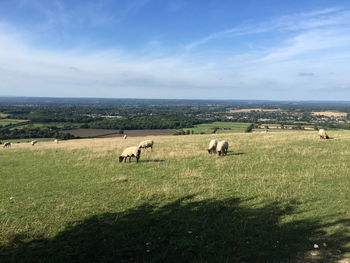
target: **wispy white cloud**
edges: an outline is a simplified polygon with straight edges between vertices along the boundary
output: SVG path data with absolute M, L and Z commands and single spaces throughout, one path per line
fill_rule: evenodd
M 265 21 L 259 24 L 253 23 L 242 25 L 238 25 L 235 27 L 212 33 L 200 39 L 194 41 L 185 45 L 184 46 L 185 50 L 189 51 L 211 41 L 224 39 L 225 38 L 238 38 L 242 36 L 260 34 L 279 31 L 292 33 L 294 31 L 301 31 L 334 26 L 349 25 L 350 17 L 350 11 L 338 8 L 328 8 L 326 9 L 320 10 L 284 16 L 273 19 L 269 21 Z
M 243 26 L 218 32 L 188 44 L 184 49 L 174 50 L 155 38 L 144 44 L 142 48 L 136 51 L 125 48 L 90 50 L 78 47 L 58 50 L 47 50 L 31 45 L 26 33 L 4 22 L 0 23 L 0 94 L 43 96 L 79 96 L 180 98 L 255 99 L 313 99 L 312 91 L 328 90 L 333 87 L 344 95 L 344 87 L 350 83 L 347 70 L 350 66 L 349 58 L 350 54 L 350 22 L 348 10 L 338 9 L 326 9 L 313 12 L 286 16 L 262 23 L 261 27 Z M 208 42 L 229 37 L 236 37 L 248 34 L 260 34 L 278 30 L 287 34 L 280 34 L 277 40 L 270 41 L 268 45 L 260 44 L 259 48 L 254 48 L 260 43 L 253 43 L 254 47 L 237 50 L 226 49 L 219 52 L 202 48 L 197 53 L 191 51 Z

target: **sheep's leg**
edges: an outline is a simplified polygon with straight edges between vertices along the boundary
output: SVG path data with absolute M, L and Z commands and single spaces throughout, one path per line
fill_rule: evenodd
M 124 163 L 126 163 L 127 157 L 124 157 Z
M 139 158 L 139 157 L 136 157 L 136 161 L 138 164 Z

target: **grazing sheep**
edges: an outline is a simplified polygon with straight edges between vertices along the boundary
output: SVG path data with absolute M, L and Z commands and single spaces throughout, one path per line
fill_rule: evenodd
M 127 139 L 127 135 L 125 134 L 123 138 L 126 139 Z
M 222 153 L 222 155 L 226 155 L 227 154 L 228 146 L 228 142 L 224 140 L 219 142 L 218 143 L 217 147 L 216 151 L 217 150 L 218 155 L 219 157 Z
M 3 148 L 11 147 L 11 142 L 6 142 L 3 146 Z
M 320 139 L 329 139 L 329 137 L 324 129 L 320 129 L 318 133 L 320 137 Z
M 32 147 L 33 146 L 37 143 L 37 140 L 33 140 L 31 143 Z
M 217 144 L 218 144 L 217 140 L 214 139 L 210 141 L 208 149 L 208 153 L 210 154 L 214 152 L 214 153 L 216 152 Z
M 150 147 L 152 150 L 153 148 L 153 142 L 154 144 L 153 140 L 147 140 L 140 142 L 140 143 L 138 147 L 141 149 L 142 148 L 146 149 Z
M 135 157 L 136 158 L 136 162 L 138 162 L 140 157 L 141 149 L 139 147 L 135 146 L 131 147 L 129 147 L 125 149 L 122 153 L 119 158 L 119 162 L 122 162 L 124 158 L 124 162 L 126 162 L 127 157 L 129 157 L 129 162 L 131 162 L 131 157 Z
M 58 144 L 59 143 L 57 139 L 56 140 L 55 138 L 54 143 Z

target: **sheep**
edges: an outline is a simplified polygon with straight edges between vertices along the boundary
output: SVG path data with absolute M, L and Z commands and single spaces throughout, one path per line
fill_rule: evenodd
M 11 142 L 6 142 L 3 146 L 3 148 L 11 147 Z
M 217 150 L 218 155 L 219 157 L 222 153 L 222 155 L 226 155 L 227 154 L 228 146 L 228 142 L 224 140 L 219 142 L 218 143 L 217 147 L 216 151 Z
M 122 137 L 125 139 L 127 139 L 127 135 L 126 134 Z
M 56 140 L 55 138 L 54 143 L 58 144 L 59 143 L 57 139 Z
M 210 141 L 208 149 L 208 153 L 210 154 L 214 152 L 214 153 L 216 152 L 217 144 L 218 144 L 217 140 L 214 139 Z
M 37 143 L 37 140 L 33 140 L 31 143 L 32 147 L 33 146 Z
M 320 137 L 320 139 L 329 139 L 329 137 L 324 129 L 320 129 L 318 133 Z
M 138 147 L 141 149 L 142 148 L 146 149 L 150 147 L 152 150 L 153 148 L 153 142 L 154 144 L 153 140 L 147 140 L 140 142 L 140 143 Z
M 136 159 L 137 164 L 138 162 L 140 157 L 141 149 L 137 146 L 132 146 L 134 147 L 129 147 L 125 149 L 122 153 L 119 158 L 119 162 L 122 162 L 124 158 L 124 162 L 126 162 L 127 157 L 129 157 L 129 162 L 131 162 L 131 157 L 135 157 Z

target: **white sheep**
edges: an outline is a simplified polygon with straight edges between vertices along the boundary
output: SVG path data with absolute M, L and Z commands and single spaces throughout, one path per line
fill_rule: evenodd
M 152 150 L 153 148 L 153 142 L 154 144 L 153 140 L 147 140 L 140 142 L 139 146 L 137 147 L 146 149 L 150 147 Z
M 216 152 L 217 144 L 218 144 L 217 140 L 214 139 L 210 141 L 208 149 L 208 153 L 210 154 L 214 152 L 214 153 Z
M 57 138 L 56 140 L 55 138 L 54 143 L 58 144 L 59 143 Z
M 122 137 L 125 139 L 127 139 L 127 135 L 126 134 Z
M 122 162 L 124 158 L 124 162 L 126 162 L 127 157 L 129 157 L 129 162 L 131 162 L 131 157 L 135 157 L 136 158 L 136 162 L 138 162 L 140 157 L 141 149 L 139 147 L 135 146 L 131 147 L 129 147 L 125 149 L 122 153 L 119 158 L 119 162 Z
M 32 147 L 33 146 L 37 143 L 37 140 L 33 140 L 31 143 Z
M 4 142 L 3 148 L 11 147 L 11 142 L 6 142 L 5 144 Z
M 320 139 L 329 139 L 329 137 L 324 129 L 320 129 L 318 133 L 320 137 Z
M 226 155 L 228 150 L 228 142 L 224 140 L 219 142 L 218 143 L 217 148 L 216 150 L 219 156 L 222 154 L 222 155 Z

